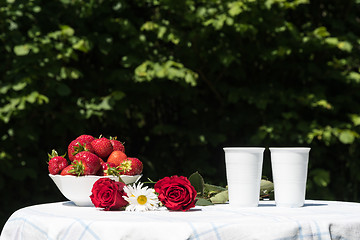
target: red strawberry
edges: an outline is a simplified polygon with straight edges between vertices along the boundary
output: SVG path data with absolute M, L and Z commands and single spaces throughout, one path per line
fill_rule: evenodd
M 78 153 L 84 151 L 88 151 L 93 153 L 95 152 L 91 144 L 92 143 L 87 142 L 83 139 L 79 138 L 81 139 L 76 139 L 71 142 L 68 146 L 68 155 L 71 162 L 74 160 L 74 156 Z
M 143 169 L 143 165 L 141 161 L 137 158 L 131 158 L 129 157 L 121 162 L 120 167 L 120 174 L 125 175 L 136 175 L 141 174 Z
M 121 166 L 120 165 L 123 161 L 127 159 L 127 155 L 124 152 L 120 151 L 113 151 L 109 156 L 107 160 L 108 163 L 114 163 L 116 167 L 117 166 Z
M 112 175 L 116 176 L 120 176 L 119 166 L 118 168 L 114 163 L 110 163 L 104 162 L 103 161 L 102 166 L 98 172 L 97 175 L 104 176 L 108 176 Z
M 125 153 L 125 148 L 123 144 L 124 143 L 122 143 L 116 139 L 118 138 L 116 137 L 110 137 L 110 141 L 113 147 L 113 151 L 121 151 Z
M 106 137 L 101 137 L 101 138 L 93 140 L 91 143 L 92 146 L 95 152 L 100 158 L 105 159 L 110 155 L 113 150 L 113 147 L 109 139 L 105 138 Z
M 55 175 L 60 173 L 64 168 L 68 166 L 68 162 L 67 161 L 64 157 L 65 155 L 62 156 L 58 156 L 58 153 L 54 150 L 53 149 L 51 154 L 48 154 L 49 158 L 48 167 L 49 173 Z
M 71 175 L 76 176 L 77 174 L 75 172 L 74 165 L 70 164 L 72 165 L 69 165 L 66 167 L 61 171 L 61 175 Z
M 96 175 L 100 176 L 104 176 L 104 170 L 108 167 L 104 165 L 108 163 L 104 162 L 100 157 L 99 160 L 100 158 L 100 163 L 101 167 L 100 168 L 96 174 Z
M 93 136 L 84 134 L 85 135 L 81 135 L 75 139 L 78 140 L 85 142 L 83 143 L 87 143 L 91 144 L 91 143 L 95 138 Z
M 95 175 L 101 167 L 100 158 L 96 155 L 95 154 L 88 151 L 83 151 L 81 152 L 76 154 L 74 160 L 74 168 L 77 175 Z

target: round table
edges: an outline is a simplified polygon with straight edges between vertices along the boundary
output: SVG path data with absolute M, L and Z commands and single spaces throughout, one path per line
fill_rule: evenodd
M 201 240 L 210 239 L 246 239 L 277 240 L 340 239 L 345 240 L 360 239 L 360 204 L 347 202 L 307 200 L 303 208 L 286 208 L 276 207 L 274 201 L 260 201 L 259 207 L 247 208 L 234 208 L 227 204 L 221 204 L 209 206 L 198 206 L 186 212 L 177 212 L 164 209 L 156 211 L 140 212 L 114 211 L 106 211 L 92 207 L 77 207 L 71 202 L 58 202 L 31 206 L 20 209 L 13 213 L 4 226 L 0 239 L 4 240 L 21 239 L 25 240 L 50 239 L 72 239 L 97 240 L 104 239 L 109 240 L 124 239 L 128 240 L 135 239 L 163 239 L 170 240 L 197 239 Z

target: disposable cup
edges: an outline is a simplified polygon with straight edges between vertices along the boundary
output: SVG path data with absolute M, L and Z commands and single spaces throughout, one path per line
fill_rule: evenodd
M 276 206 L 281 207 L 302 207 L 305 201 L 306 187 L 308 167 L 309 155 L 310 148 L 304 147 L 292 147 L 288 148 L 274 147 L 270 147 L 272 172 L 273 176 L 275 200 Z
M 259 202 L 260 192 L 260 186 L 262 170 L 263 160 L 263 155 L 265 148 L 259 147 L 227 147 L 222 149 L 224 149 L 225 155 L 226 173 L 228 186 L 229 202 L 230 205 L 236 207 L 257 207 Z

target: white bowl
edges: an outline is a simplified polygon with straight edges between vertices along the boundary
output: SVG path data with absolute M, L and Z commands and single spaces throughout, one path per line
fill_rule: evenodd
M 94 206 L 90 198 L 91 192 L 93 185 L 98 179 L 106 177 L 114 180 L 119 182 L 119 178 L 115 176 L 97 176 L 93 175 L 79 176 L 64 175 L 66 176 L 59 175 L 55 175 L 49 174 L 49 175 L 56 185 L 62 194 L 69 200 L 73 202 L 78 206 Z M 126 184 L 136 183 L 140 179 L 142 175 L 128 176 L 130 175 L 120 175 L 122 181 Z

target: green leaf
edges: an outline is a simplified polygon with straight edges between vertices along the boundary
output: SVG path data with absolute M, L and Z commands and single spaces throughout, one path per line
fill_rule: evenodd
M 83 52 L 86 53 L 90 50 L 90 47 L 89 42 L 83 39 L 78 40 L 75 44 L 74 42 L 73 47 L 75 49 Z
M 347 79 L 348 79 L 353 82 L 358 83 L 360 83 L 360 73 L 352 71 L 352 72 L 349 73 L 347 77 Z
M 274 191 L 274 184 L 270 181 L 262 179 L 260 185 L 260 196 L 267 195 Z
M 344 144 L 349 144 L 353 143 L 355 139 L 355 135 L 353 131 L 347 129 L 342 131 L 341 132 L 339 136 L 339 140 Z
M 188 178 L 192 186 L 194 187 L 198 194 L 200 193 L 201 197 L 204 193 L 204 181 L 201 175 L 197 172 L 196 172 L 192 174 L 191 174 L 189 178 Z
M 196 205 L 199 206 L 205 206 L 214 205 L 211 201 L 203 198 L 197 198 L 197 200 Z
M 326 27 L 320 27 L 316 29 L 313 32 L 316 37 L 320 38 L 324 38 L 330 36 L 330 33 L 328 32 Z
M 56 90 L 60 96 L 69 96 L 71 93 L 72 92 L 70 88 L 65 84 L 60 83 L 58 87 L 57 86 Z
M 236 1 L 236 2 L 229 3 L 229 11 L 228 11 L 230 16 L 233 16 L 231 17 L 241 14 L 243 11 L 242 7 L 243 8 L 245 4 L 244 3 L 240 1 Z
M 204 186 L 205 191 L 212 192 L 218 192 L 225 191 L 226 189 L 226 188 L 219 186 L 209 184 L 205 183 Z
M 321 100 L 316 101 L 312 103 L 311 104 L 312 107 L 321 107 L 325 109 L 328 109 L 329 110 L 333 108 L 331 104 L 326 100 L 325 99 L 321 99 Z
M 215 204 L 217 204 L 226 203 L 229 199 L 228 194 L 228 190 L 224 190 L 226 191 L 223 191 L 210 198 L 210 201 Z
M 329 37 L 325 39 L 325 42 L 330 45 L 335 46 L 337 46 L 339 42 L 339 40 L 337 38 L 333 37 Z
M 342 41 L 338 43 L 337 46 L 340 50 L 348 52 L 351 52 L 353 47 L 351 43 L 346 41 Z
M 20 82 L 18 83 L 14 85 L 13 85 L 12 89 L 16 91 L 19 91 L 24 89 L 27 85 L 27 83 L 25 82 Z
M 355 126 L 359 126 L 360 124 L 360 115 L 355 114 L 351 114 L 350 117 L 354 125 Z
M 187 71 L 189 72 L 186 72 L 185 79 L 185 81 L 191 85 L 192 86 L 196 86 L 196 78 L 198 77 L 196 73 L 191 72 Z
M 61 32 L 63 35 L 72 36 L 74 35 L 75 31 L 74 29 L 67 25 L 60 25 Z
M 123 99 L 126 95 L 124 92 L 120 91 L 113 91 L 111 94 L 113 99 L 115 100 L 119 100 Z
M 30 47 L 26 44 L 24 45 L 19 45 L 14 47 L 14 53 L 18 56 L 23 56 L 28 55 L 29 51 L 30 51 Z
M 41 11 L 41 7 L 39 6 L 34 6 L 33 8 L 33 12 L 38 13 Z
M 313 179 L 316 185 L 323 187 L 327 187 L 330 182 L 330 172 L 326 170 L 322 169 L 313 169 L 311 172 L 312 176 L 313 174 Z

